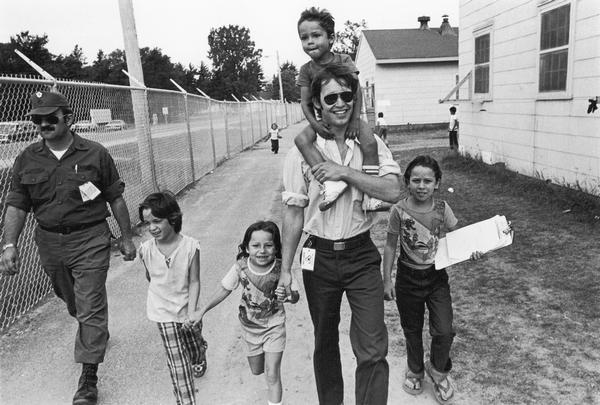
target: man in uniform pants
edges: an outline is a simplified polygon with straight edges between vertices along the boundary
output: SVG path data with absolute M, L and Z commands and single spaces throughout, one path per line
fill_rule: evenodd
M 110 256 L 110 232 L 106 219 L 110 214 L 107 207 L 108 202 L 122 233 L 121 251 L 125 260 L 134 260 L 136 252 L 131 237 L 131 226 L 127 207 L 123 197 L 124 184 L 108 151 L 98 143 L 82 138 L 70 130 L 73 120 L 73 115 L 68 101 L 61 93 L 38 91 L 31 96 L 32 110 L 28 113 L 43 139 L 28 146 L 16 158 L 12 171 L 12 181 L 6 200 L 7 207 L 4 222 L 4 238 L 2 250 L 2 263 L 6 274 L 17 274 L 19 259 L 17 243 L 28 212 L 32 210 L 37 222 L 35 238 L 43 268 L 51 280 L 55 293 L 66 303 L 69 314 L 77 319 L 79 326 L 76 336 L 74 352 L 75 362 L 83 364 L 81 377 L 72 403 L 78 405 L 97 403 L 97 365 L 103 362 L 108 338 L 108 310 L 105 284 Z

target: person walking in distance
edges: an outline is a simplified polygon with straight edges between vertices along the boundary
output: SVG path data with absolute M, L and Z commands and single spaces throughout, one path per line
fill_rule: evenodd
M 75 339 L 74 356 L 75 362 L 82 363 L 82 371 L 73 401 L 74 405 L 96 404 L 98 396 L 97 383 L 98 364 L 103 362 L 109 336 L 107 295 L 105 285 L 110 256 L 111 234 L 106 219 L 110 214 L 107 207 L 108 203 L 121 231 L 121 252 L 125 260 L 134 260 L 136 252 L 131 237 L 130 220 L 127 207 L 122 195 L 125 186 L 109 153 L 102 145 L 81 137 L 69 129 L 74 119 L 68 100 L 58 92 L 38 91 L 31 96 L 32 109 L 28 114 L 43 139 L 26 147 L 17 157 L 12 168 L 11 184 L 6 199 L 2 260 L 5 274 L 14 275 L 19 271 L 18 241 L 28 212 L 32 211 L 37 223 L 35 239 L 43 269 L 50 279 L 56 295 L 65 302 L 69 313 L 79 324 Z
M 277 154 L 279 150 L 279 140 L 283 137 L 279 134 L 280 130 L 277 124 L 278 123 L 273 122 L 271 126 L 271 130 L 270 128 L 269 133 L 271 144 L 271 151 L 275 154 Z

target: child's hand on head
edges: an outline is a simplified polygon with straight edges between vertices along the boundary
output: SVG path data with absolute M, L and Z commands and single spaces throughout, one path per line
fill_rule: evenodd
M 333 138 L 333 134 L 331 132 L 326 126 L 319 122 L 318 122 L 313 126 L 313 130 L 324 138 L 327 139 L 331 139 Z
M 351 120 L 347 128 L 346 133 L 347 137 L 350 139 L 356 139 L 359 137 L 361 124 L 360 120 Z

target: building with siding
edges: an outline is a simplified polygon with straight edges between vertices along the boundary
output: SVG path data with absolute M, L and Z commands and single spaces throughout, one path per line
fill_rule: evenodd
M 449 114 L 447 106 L 439 104 L 440 94 L 448 90 L 456 81 L 458 70 L 458 29 L 450 26 L 445 15 L 444 20 L 439 28 L 428 27 L 429 17 L 419 17 L 420 28 L 410 29 L 363 30 L 358 47 L 355 64 L 360 72 L 359 77 L 364 90 L 365 102 L 370 117 L 382 111 L 388 125 L 424 124 L 447 122 Z
M 460 147 L 462 151 L 481 158 L 488 163 L 504 162 L 509 169 L 531 176 L 538 177 L 560 184 L 580 188 L 592 194 L 600 195 L 600 110 L 587 112 L 593 100 L 597 100 L 600 93 L 600 0 L 516 0 L 491 2 L 486 0 L 460 0 L 461 35 L 459 45 L 459 76 L 467 79 L 461 89 L 459 106 L 460 126 Z

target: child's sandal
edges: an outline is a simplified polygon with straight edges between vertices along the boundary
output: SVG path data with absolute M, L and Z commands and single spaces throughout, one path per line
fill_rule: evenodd
M 192 369 L 194 378 L 198 378 L 202 377 L 205 374 L 207 366 L 205 359 L 200 364 L 196 364 L 192 365 Z
M 412 395 L 417 395 L 423 392 L 423 382 L 424 374 L 423 372 L 419 373 L 414 373 L 407 368 L 405 375 L 405 379 L 403 385 L 403 389 L 408 393 Z
M 425 370 L 427 374 L 431 379 L 434 386 L 434 394 L 436 399 L 438 403 L 446 405 L 451 403 L 450 401 L 454 394 L 454 388 L 452 383 L 447 374 L 448 373 L 441 373 L 434 369 L 430 362 L 425 363 Z

